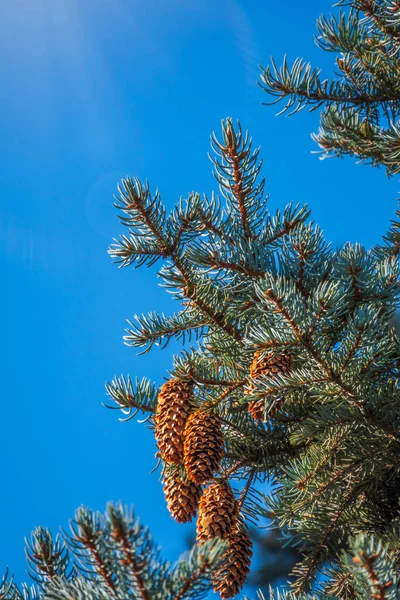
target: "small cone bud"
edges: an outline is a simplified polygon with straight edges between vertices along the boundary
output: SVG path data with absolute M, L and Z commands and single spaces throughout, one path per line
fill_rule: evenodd
M 253 381 L 262 376 L 273 377 L 278 374 L 287 374 L 292 370 L 293 362 L 293 355 L 289 353 L 284 353 L 276 355 L 272 352 L 265 354 L 261 352 L 256 352 L 254 359 L 250 367 L 250 375 L 249 394 L 255 387 Z M 249 403 L 248 410 L 252 418 L 256 420 L 264 420 L 265 401 L 261 399 Z M 273 412 L 270 411 L 270 416 L 274 416 L 283 403 L 283 398 L 282 401 L 274 403 Z
M 218 471 L 223 452 L 223 435 L 221 427 L 220 418 L 215 414 L 202 410 L 198 410 L 190 415 L 186 424 L 184 436 L 184 464 L 189 479 L 195 483 L 200 484 L 204 484 L 212 479 L 214 472 Z
M 163 459 L 167 462 L 175 464 L 182 464 L 183 460 L 183 451 L 184 443 L 183 441 L 185 425 L 189 415 L 194 407 L 194 397 L 192 384 L 176 379 L 169 379 L 161 388 L 159 392 L 155 418 L 155 435 L 160 453 Z
M 252 543 L 246 531 L 241 526 L 237 526 L 227 539 L 228 546 L 213 576 L 214 592 L 219 593 L 222 600 L 227 600 L 236 596 L 244 584 L 250 569 L 252 553 Z
M 179 523 L 185 523 L 191 521 L 196 514 L 202 490 L 201 486 L 184 479 L 177 469 L 165 475 L 164 482 L 164 491 L 168 509 L 172 517 Z
M 202 544 L 211 539 L 216 538 L 227 539 L 237 518 L 238 510 L 238 504 L 229 483 L 220 482 L 213 482 L 204 492 L 200 499 L 197 526 L 197 541 Z

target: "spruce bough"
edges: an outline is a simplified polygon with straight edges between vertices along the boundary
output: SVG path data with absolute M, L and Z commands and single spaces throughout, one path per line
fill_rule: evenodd
M 117 377 L 107 385 L 108 394 L 129 419 L 143 412 L 159 430 L 158 440 L 168 504 L 174 518 L 191 519 L 199 502 L 199 544 L 188 561 L 184 560 L 173 569 L 158 560 L 140 526 L 120 508 L 111 508 L 106 519 L 80 508 L 66 547 L 44 530 L 36 531 L 29 553 L 44 598 L 122 598 L 159 599 L 200 598 L 214 585 L 224 599 L 235 596 L 247 575 L 251 553 L 245 525 L 267 515 L 302 551 L 303 557 L 294 570 L 293 591 L 284 593 L 289 598 L 305 594 L 321 569 L 326 578 L 313 593 L 325 598 L 396 598 L 398 593 L 400 411 L 398 378 L 399 338 L 389 324 L 398 303 L 400 288 L 398 259 L 399 233 L 395 223 L 385 243 L 368 251 L 354 243 L 333 252 L 305 206 L 287 206 L 283 213 L 268 213 L 258 149 L 253 150 L 250 137 L 229 119 L 223 121 L 221 141 L 213 135 L 214 171 L 224 200 L 191 194 L 167 215 L 158 192 L 152 195 L 148 184 L 129 179 L 122 182 L 116 204 L 127 232 L 112 245 L 109 253 L 122 266 L 160 265 L 157 277 L 178 302 L 180 309 L 170 316 L 153 314 L 138 316 L 128 327 L 124 342 L 145 352 L 174 338 L 186 340 L 185 348 L 174 359 L 169 380 L 160 387 L 145 379 L 134 382 L 128 377 Z M 4 598 L 21 598 L 22 592 L 6 579 L 1 590 Z M 273 492 L 265 497 L 257 491 L 259 482 L 274 481 Z M 181 568 L 187 575 L 181 595 L 176 590 Z M 170 439 L 179 450 L 171 462 L 167 449 Z M 66 572 L 67 557 L 79 557 L 70 572 Z M 253 419 L 251 407 L 260 402 L 263 410 Z M 78 575 L 81 558 L 91 575 Z M 140 556 L 139 579 L 133 563 Z M 232 558 L 233 548 L 241 554 Z
M 193 344 L 174 358 L 170 381 L 180 380 L 193 386 L 194 399 L 188 419 L 206 414 L 218 416 L 224 440 L 223 457 L 213 467 L 215 480 L 234 486 L 241 523 L 266 515 L 285 531 L 289 539 L 303 548 L 303 557 L 294 570 L 293 594 L 306 593 L 320 569 L 329 577 L 320 587 L 324 596 L 365 598 L 365 586 L 371 586 L 371 598 L 397 595 L 397 576 L 386 566 L 396 564 L 400 446 L 398 373 L 399 339 L 389 324 L 399 299 L 398 233 L 395 224 L 385 243 L 368 251 L 358 244 L 349 244 L 333 252 L 303 206 L 288 206 L 282 214 L 271 215 L 267 210 L 258 149 L 252 150 L 251 138 L 229 119 L 223 122 L 221 141 L 213 136 L 215 174 L 224 201 L 192 194 L 167 216 L 158 192 L 153 196 L 148 185 L 128 178 L 121 186 L 117 206 L 130 233 L 116 241 L 109 253 L 123 266 L 164 261 L 157 276 L 184 308 L 170 316 L 147 314 L 130 324 L 125 343 L 147 351 L 155 344 L 183 337 Z M 128 378 L 117 378 L 108 385 L 108 393 L 124 411 L 154 413 L 157 405 L 157 386 L 143 381 L 134 386 Z M 265 498 L 257 494 L 257 481 L 274 480 L 273 494 Z M 209 447 L 213 457 L 212 440 L 205 443 L 204 428 L 198 442 Z M 216 524 L 215 530 L 226 532 L 233 523 Z M 253 402 L 262 404 L 261 414 L 252 415 Z M 210 484 L 210 472 L 200 484 Z M 148 396 L 143 388 L 154 391 Z
M 335 76 L 323 79 L 321 70 L 298 57 L 290 67 L 286 57 L 280 67 L 274 61 L 262 71 L 260 86 L 274 98 L 267 105 L 283 101 L 284 107 L 281 112 L 291 114 L 306 107 L 313 111 L 322 107 L 319 132 L 313 136 L 320 147 L 322 158 L 329 156 L 354 156 L 375 166 L 384 166 L 388 174 L 400 173 L 400 130 L 399 125 L 400 101 L 400 4 L 398 0 L 341 0 L 336 4 L 346 9 L 340 9 L 339 16 L 322 16 L 317 22 L 318 35 L 315 42 L 321 49 L 336 55 Z
M 41 527 L 36 529 L 27 543 L 26 550 L 29 572 L 36 585 L 18 587 L 7 573 L 0 584 L 0 598 L 10 600 L 111 600 L 120 599 L 143 600 L 183 600 L 187 598 L 201 599 L 205 597 L 209 589 L 212 570 L 218 563 L 224 548 L 223 542 L 216 540 L 211 541 L 201 548 L 194 548 L 173 565 L 162 559 L 149 531 L 135 517 L 132 510 L 119 504 L 110 504 L 105 515 L 82 507 L 76 511 L 75 518 L 71 521 L 69 534 L 53 537 L 50 531 Z

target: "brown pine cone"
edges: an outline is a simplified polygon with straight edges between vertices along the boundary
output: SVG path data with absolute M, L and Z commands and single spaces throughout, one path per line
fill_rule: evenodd
M 286 374 L 291 371 L 293 364 L 293 355 L 285 352 L 281 354 L 276 355 L 272 352 L 265 354 L 261 351 L 255 353 L 254 359 L 250 367 L 250 379 L 254 380 L 261 376 L 268 376 L 273 377 L 277 374 Z M 250 402 L 248 406 L 248 410 L 252 418 L 256 420 L 264 420 L 265 401 L 262 399 Z M 274 413 L 276 413 L 279 409 L 283 402 L 283 399 L 274 405 Z M 249 394 L 255 387 L 251 380 L 249 384 L 250 389 Z
M 208 411 L 198 410 L 190 415 L 187 421 L 184 434 L 184 464 L 189 479 L 195 483 L 200 484 L 206 484 L 213 476 L 214 472 L 218 470 L 223 453 L 223 435 L 219 416 Z
M 194 396 L 192 384 L 173 378 L 164 383 L 159 391 L 155 419 L 155 435 L 160 453 L 163 459 L 167 462 L 175 464 L 182 464 L 184 455 L 183 451 L 184 445 L 184 430 L 186 422 L 190 413 L 194 407 Z
M 247 533 L 242 526 L 237 525 L 234 530 L 227 539 L 228 546 L 222 557 L 221 561 L 213 575 L 214 591 L 219 593 L 222 600 L 227 600 L 234 597 L 240 590 L 244 584 L 247 576 L 250 570 L 251 558 L 253 553 L 251 549 L 252 545 L 251 541 Z
M 264 420 L 265 400 L 258 400 L 258 401 L 249 402 L 248 411 L 254 420 Z M 272 405 L 268 407 L 268 417 L 273 418 L 284 404 L 285 400 L 282 396 L 282 398 L 276 399 Z
M 214 481 L 204 492 L 200 499 L 197 526 L 197 539 L 200 545 L 211 539 L 216 538 L 227 539 L 237 518 L 238 512 L 238 503 L 228 482 Z
M 265 354 L 261 351 L 255 353 L 254 359 L 250 367 L 250 376 L 253 380 L 262 375 L 269 376 L 273 376 L 280 373 L 284 374 L 289 372 L 292 368 L 293 364 L 293 355 L 290 353 L 284 352 L 280 354 L 274 354 L 272 351 Z
M 256 420 L 264 420 L 264 414 L 265 404 L 264 400 L 256 400 L 258 401 L 253 401 L 249 403 L 248 407 L 248 411 L 253 419 Z
M 189 522 L 196 514 L 202 491 L 202 487 L 182 477 L 178 469 L 175 469 L 164 476 L 164 491 L 168 509 L 171 515 L 177 522 L 182 523 Z

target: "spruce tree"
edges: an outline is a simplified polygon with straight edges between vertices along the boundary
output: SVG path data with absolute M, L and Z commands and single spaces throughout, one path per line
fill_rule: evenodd
M 400 596 L 400 464 L 400 339 L 390 323 L 399 302 L 399 222 L 395 222 L 382 243 L 369 250 L 352 243 L 333 251 L 306 206 L 290 205 L 274 214 L 269 213 L 259 151 L 239 125 L 229 118 L 223 121 L 221 137 L 212 136 L 214 173 L 221 193 L 208 197 L 194 192 L 178 202 L 169 215 L 158 191 L 152 193 L 149 183 L 128 178 L 119 185 L 116 206 L 124 232 L 111 246 L 110 255 L 122 267 L 157 266 L 157 279 L 177 303 L 177 310 L 168 316 L 151 312 L 129 323 L 124 342 L 144 353 L 173 339 L 183 341 L 182 351 L 172 358 L 170 373 L 164 384 L 120 375 L 107 384 L 107 393 L 128 420 L 140 415 L 154 432 L 167 506 L 173 518 L 184 523 L 196 517 L 197 547 L 174 567 L 161 560 L 147 532 L 124 507 L 111 505 L 105 518 L 84 508 L 78 510 L 69 535 L 53 538 L 48 530 L 36 529 L 26 552 L 37 585 L 20 589 L 6 576 L 0 590 L 0 598 L 96 599 L 180 600 L 204 597 L 213 587 L 223 600 L 239 593 L 249 571 L 252 551 L 247 528 L 267 516 L 302 556 L 293 570 L 292 590 L 258 595 L 262 598 L 291 600 L 297 598 L 393 600 Z M 325 104 L 320 135 L 328 152 L 351 153 L 397 173 L 395 75 L 397 48 L 398 7 L 395 2 L 358 1 L 338 21 L 320 20 L 326 46 L 337 37 L 335 48 L 348 48 L 341 58 L 344 78 L 333 82 L 320 82 L 319 73 L 298 61 L 293 69 L 267 69 L 263 75 L 265 86 L 279 98 L 286 97 L 291 107 Z M 367 34 L 375 67 L 363 72 L 356 56 L 362 46 L 360 39 Z M 260 493 L 260 483 L 271 482 L 271 493 Z M 353 84 L 348 71 L 355 69 Z
M 229 548 L 239 549 L 230 569 L 225 569 L 226 587 L 215 585 L 222 598 L 233 597 L 243 583 L 250 547 L 236 542 L 236 519 L 242 527 L 259 516 L 268 516 L 301 551 L 302 557 L 293 570 L 295 578 L 289 597 L 304 594 L 314 583 L 319 570 L 326 578 L 313 592 L 328 598 L 397 598 L 397 566 L 400 474 L 396 457 L 400 449 L 398 372 L 399 338 L 389 323 L 396 309 L 399 294 L 398 227 L 394 224 L 384 243 L 368 251 L 358 244 L 349 244 L 333 252 L 305 206 L 287 206 L 283 213 L 268 214 L 258 149 L 253 150 L 251 138 L 229 119 L 223 122 L 221 139 L 212 136 L 214 173 L 224 200 L 191 194 L 167 216 L 158 192 L 152 195 L 148 184 L 128 179 L 120 186 L 117 205 L 122 223 L 130 229 L 111 246 L 110 254 L 123 267 L 163 261 L 157 276 L 183 307 L 172 315 L 141 315 L 128 327 L 125 343 L 146 351 L 173 338 L 186 340 L 186 346 L 174 359 L 169 380 L 159 388 L 145 380 L 134 383 L 127 377 L 116 377 L 108 386 L 108 393 L 130 417 L 140 412 L 152 415 L 165 482 L 178 470 L 181 480 L 206 487 L 200 498 L 197 521 L 198 543 L 215 536 L 228 541 L 224 556 L 229 556 Z M 257 481 L 273 480 L 273 492 L 265 497 L 257 494 Z
M 222 124 L 222 139 L 212 136 L 214 171 L 223 199 L 192 193 L 167 214 L 158 191 L 152 195 L 149 184 L 127 178 L 121 184 L 116 203 L 122 225 L 128 229 L 112 246 L 109 254 L 122 266 L 136 267 L 160 263 L 157 276 L 178 303 L 179 309 L 169 316 L 152 313 L 136 317 L 127 330 L 124 343 L 145 352 L 174 338 L 186 342 L 181 352 L 173 358 L 169 379 L 160 386 L 146 379 L 133 381 L 129 376 L 117 377 L 107 385 L 107 392 L 128 419 L 142 413 L 154 430 L 168 509 L 177 521 L 189 521 L 197 513 L 197 549 L 173 569 L 159 559 L 145 531 L 120 508 L 111 506 L 106 518 L 80 508 L 65 545 L 45 530 L 37 530 L 27 551 L 40 591 L 21 591 L 8 580 L 3 583 L 2 597 L 83 598 L 187 599 L 201 597 L 212 585 L 222 598 L 233 598 L 246 580 L 252 551 L 246 525 L 267 516 L 303 554 L 294 569 L 293 591 L 285 593 L 288 599 L 306 593 L 321 569 L 326 578 L 313 593 L 326 598 L 396 598 L 398 594 L 400 412 L 399 407 L 399 337 L 388 324 L 397 306 L 400 289 L 398 258 L 398 226 L 394 225 L 385 242 L 369 251 L 354 243 L 333 252 L 305 206 L 287 206 L 283 212 L 268 213 L 258 149 L 253 149 L 250 137 L 228 118 Z M 258 482 L 273 481 L 273 493 L 264 496 L 257 491 Z M 74 564 L 68 572 L 68 557 Z

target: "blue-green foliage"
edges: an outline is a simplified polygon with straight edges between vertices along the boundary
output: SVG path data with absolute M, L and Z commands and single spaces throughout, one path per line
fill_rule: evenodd
M 163 560 L 148 530 L 134 516 L 132 511 L 121 505 L 109 504 L 106 516 L 82 507 L 78 509 L 70 526 L 70 533 L 55 537 L 46 529 L 38 527 L 25 547 L 31 575 L 36 584 L 29 588 L 25 585 L 19 588 L 7 574 L 0 586 L 0 598 L 7 600 L 109 600 L 119 599 L 130 600 L 183 600 L 187 598 L 198 600 L 205 597 L 210 587 L 210 576 L 224 549 L 224 543 L 215 539 L 200 548 L 195 547 L 189 552 L 183 555 L 175 566 Z
M 319 571 L 338 562 L 343 573 L 349 570 L 341 554 L 352 550 L 351 535 L 374 533 L 389 552 L 394 551 L 400 513 L 399 506 L 400 476 L 398 459 L 400 448 L 399 338 L 390 323 L 398 305 L 400 289 L 398 255 L 399 227 L 396 222 L 382 244 L 368 251 L 358 244 L 345 244 L 342 249 L 332 250 L 306 207 L 290 206 L 274 215 L 269 214 L 260 173 L 259 149 L 252 151 L 250 138 L 228 118 L 222 125 L 222 141 L 213 136 L 215 174 L 223 199 L 214 194 L 210 199 L 191 193 L 186 204 L 182 198 L 168 217 L 160 204 L 160 194 L 151 197 L 148 187 L 130 179 L 123 183 L 123 195 L 117 204 L 122 211 L 121 222 L 129 227 L 128 235 L 118 239 L 109 251 L 115 260 L 134 266 L 162 258 L 158 279 L 183 307 L 171 317 L 160 315 L 141 316 L 134 327 L 130 325 L 126 339 L 131 346 L 148 349 L 154 344 L 195 335 L 196 344 L 174 357 L 171 375 L 194 382 L 198 405 L 211 407 L 221 415 L 226 446 L 221 472 L 231 474 L 239 486 L 252 478 L 252 484 L 268 479 L 274 482 L 273 493 L 261 501 L 252 485 L 246 492 L 246 516 L 254 521 L 259 515 L 270 518 L 304 554 L 294 570 L 293 593 L 303 594 Z M 255 351 L 292 352 L 295 366 L 289 373 L 257 378 L 250 387 L 249 370 Z M 119 407 L 131 410 L 154 411 L 154 398 L 128 389 L 125 379 L 116 380 L 107 389 Z M 254 422 L 247 411 L 249 402 L 256 400 L 265 402 L 265 423 Z M 361 597 L 352 582 L 346 589 L 349 597 Z
M 322 76 L 321 69 L 313 67 L 302 59 L 296 59 L 290 68 L 286 56 L 279 67 L 274 60 L 267 68 L 262 70 L 261 85 L 274 99 L 266 104 L 274 104 L 281 100 L 285 103 L 282 113 L 292 114 L 306 107 L 312 110 L 322 108 L 319 133 L 313 136 L 321 148 L 322 156 L 349 154 L 368 161 L 375 166 L 384 165 L 389 173 L 398 173 L 400 169 L 399 145 L 400 141 L 400 10 L 396 0 L 342 0 L 336 4 L 346 8 L 339 11 L 339 16 L 321 17 L 317 22 L 318 35 L 315 42 L 322 49 L 337 55 L 335 77 L 329 79 Z

